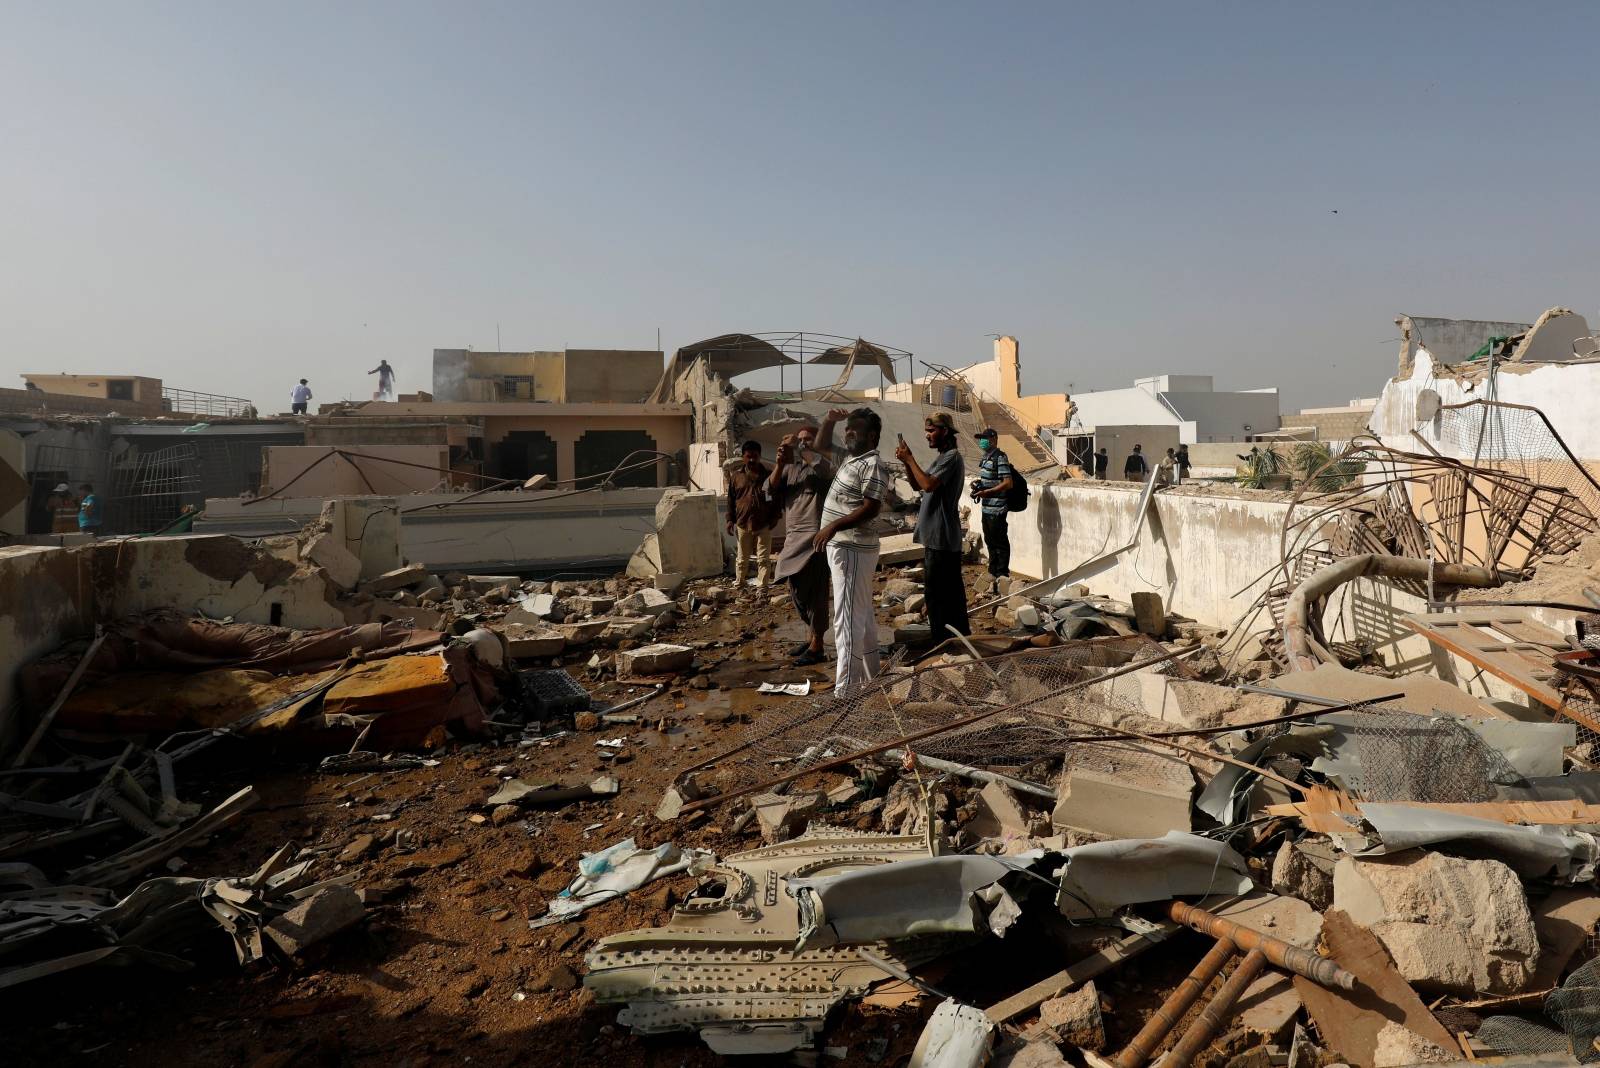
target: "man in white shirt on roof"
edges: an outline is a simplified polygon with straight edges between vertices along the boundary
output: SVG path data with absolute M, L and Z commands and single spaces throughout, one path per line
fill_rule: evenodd
M 308 404 L 313 395 L 306 379 L 302 378 L 291 390 L 291 413 L 301 415 L 307 414 Z

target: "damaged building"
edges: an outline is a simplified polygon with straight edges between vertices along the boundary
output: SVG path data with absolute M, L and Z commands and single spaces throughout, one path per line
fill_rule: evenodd
M 1051 447 L 1078 399 L 1022 392 L 1017 339 L 1001 337 L 994 362 L 939 368 L 879 340 L 815 333 L 727 333 L 663 353 L 626 353 L 596 386 L 597 350 L 485 354 L 437 349 L 432 398 L 342 406 L 294 421 L 43 411 L 17 413 L 9 462 L 27 488 L 48 435 L 103 434 L 109 467 L 156 430 L 251 444 L 256 484 L 204 498 L 193 531 L 0 546 L 0 988 L 37 1023 L 16 1029 L 24 1062 L 95 1055 L 154 1064 L 180 1039 L 191 1057 L 227 1063 L 452 1059 L 489 1063 L 709 1064 L 765 1055 L 803 1064 L 1285 1066 L 1591 1062 L 1600 939 L 1600 666 L 1600 444 L 1575 406 L 1595 365 L 1582 318 L 1556 308 L 1532 324 L 1405 319 L 1402 364 L 1346 447 L 1270 490 L 1219 478 L 1180 485 L 1087 479 Z M 897 462 L 872 597 L 885 668 L 865 685 L 836 693 L 830 673 L 784 655 L 804 634 L 786 594 L 737 588 L 727 576 L 723 475 L 746 439 L 768 449 L 842 406 L 869 406 L 919 451 L 926 416 L 949 414 L 970 470 L 976 429 L 995 426 L 1031 492 L 1010 518 L 1013 577 L 988 594 L 977 510 L 966 513 L 965 578 L 973 635 L 931 634 L 912 490 Z

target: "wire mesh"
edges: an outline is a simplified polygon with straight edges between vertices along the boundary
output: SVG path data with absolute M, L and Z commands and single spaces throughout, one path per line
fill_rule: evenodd
M 136 451 L 115 461 L 112 471 L 112 491 L 108 504 L 109 519 L 116 529 L 130 533 L 144 533 L 156 530 L 170 523 L 179 516 L 185 504 L 192 504 L 198 496 L 200 486 L 198 449 L 193 445 L 185 443 L 151 451 Z
M 1360 764 L 1360 773 L 1345 785 L 1361 800 L 1379 802 L 1457 803 L 1493 801 L 1497 796 L 1495 785 L 1517 785 L 1524 781 L 1502 752 L 1488 744 L 1480 735 L 1454 718 L 1420 716 L 1408 713 L 1371 712 L 1358 716 L 1344 732 L 1352 742 Z
M 1136 722 L 1171 727 L 1139 716 L 1134 696 L 1137 686 L 1116 678 L 1062 695 L 1061 690 L 1114 668 L 1163 655 L 1166 649 L 1144 636 L 1092 639 L 981 660 L 923 668 L 904 674 L 881 676 L 869 686 L 840 697 L 825 697 L 764 714 L 737 746 L 687 771 L 724 793 L 758 787 L 768 781 L 947 724 L 960 724 L 916 741 L 909 747 L 919 755 L 988 768 L 1020 769 L 1044 760 L 1059 760 L 1072 739 L 1121 726 L 1140 729 Z M 1113 771 L 1149 765 L 1163 757 L 1120 742 L 1073 745 L 1073 758 Z M 1186 668 L 1170 660 L 1149 670 L 1187 678 Z M 996 713 L 968 724 L 959 722 L 987 709 Z M 1089 728 L 1063 719 L 1063 715 L 1090 722 Z
M 1590 517 L 1600 515 L 1600 487 L 1576 459 L 1541 411 L 1532 407 L 1485 400 L 1444 407 L 1437 416 L 1436 433 L 1442 452 L 1462 458 L 1471 464 L 1510 472 L 1535 484 L 1558 487 L 1579 500 Z

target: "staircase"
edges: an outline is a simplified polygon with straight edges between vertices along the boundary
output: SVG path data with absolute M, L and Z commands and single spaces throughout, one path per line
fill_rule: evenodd
M 982 426 L 993 427 L 1001 436 L 1000 446 L 1007 454 L 1014 468 L 1025 473 L 1056 465 L 1056 459 L 1040 440 L 1026 429 L 1007 405 L 973 395 Z

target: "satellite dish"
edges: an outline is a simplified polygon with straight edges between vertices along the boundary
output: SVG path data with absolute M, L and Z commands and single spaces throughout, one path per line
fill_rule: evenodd
M 1440 412 L 1442 404 L 1441 398 L 1437 391 L 1430 388 L 1421 390 L 1418 395 L 1416 403 L 1416 418 L 1419 423 L 1430 422 L 1436 419 Z

